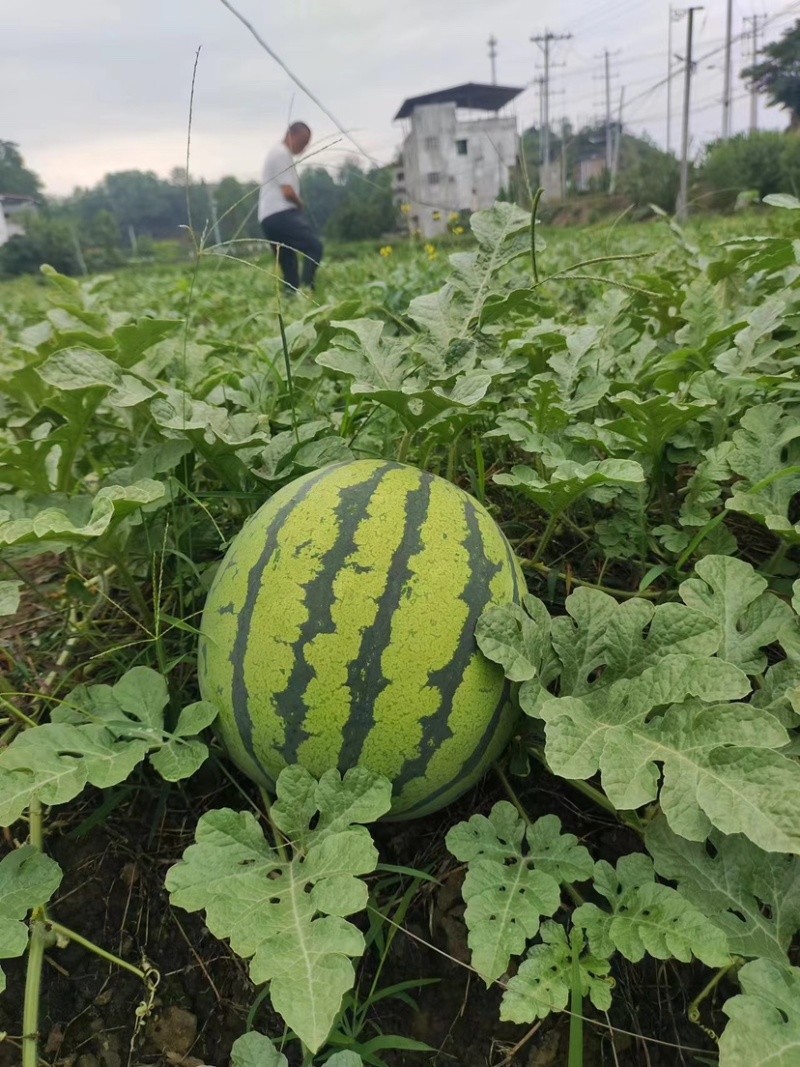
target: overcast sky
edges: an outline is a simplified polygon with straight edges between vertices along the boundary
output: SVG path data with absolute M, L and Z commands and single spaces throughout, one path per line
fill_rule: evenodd
M 313 150 L 329 145 L 309 162 L 337 168 L 356 149 L 297 87 L 220 0 L 31 0 L 4 4 L 0 26 L 0 138 L 15 140 L 52 195 L 99 182 L 105 173 L 132 168 L 151 169 L 164 176 L 185 162 L 191 77 L 197 47 L 201 46 L 194 101 L 190 171 L 211 181 L 231 172 L 243 179 L 257 177 L 266 147 L 281 137 L 288 117 L 302 118 L 314 128 Z M 634 132 L 646 131 L 662 145 L 666 139 L 666 88 L 650 89 L 666 76 L 669 0 L 564 0 L 546 5 L 510 0 L 257 0 L 230 0 L 372 158 L 390 161 L 400 142 L 401 130 L 392 120 L 404 98 L 467 81 L 490 81 L 487 39 L 491 33 L 498 39 L 497 76 L 501 84 L 527 87 L 514 106 L 522 128 L 538 121 L 539 105 L 535 82 L 542 72 L 542 52 L 529 38 L 548 29 L 572 38 L 553 43 L 552 122 L 566 116 L 579 125 L 605 113 L 602 50 L 612 51 L 612 95 L 616 111 L 620 88 L 625 87 L 625 123 Z M 701 60 L 692 90 L 692 149 L 720 133 L 725 0 L 711 0 L 696 14 L 695 55 Z M 769 0 L 733 0 L 733 33 L 741 36 L 744 16 L 766 15 L 765 40 L 774 39 L 800 15 L 800 4 Z M 736 76 L 733 120 L 736 131 L 748 127 L 749 106 L 744 88 Z M 678 145 L 682 78 L 674 78 L 672 147 Z M 759 104 L 760 126 L 783 128 L 784 115 Z M 734 76 L 749 56 L 750 40 L 734 40 Z M 686 19 L 673 23 L 673 52 L 684 54 Z

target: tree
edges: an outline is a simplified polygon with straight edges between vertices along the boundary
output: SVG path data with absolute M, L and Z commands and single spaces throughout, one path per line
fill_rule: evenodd
M 795 139 L 773 131 L 757 131 L 748 135 L 741 135 L 709 146 L 702 170 L 703 177 L 732 204 L 741 191 L 756 190 L 761 198 L 772 193 L 783 192 L 797 194 L 800 183 L 800 153 Z
M 222 239 L 228 241 L 236 239 L 261 238 L 262 234 L 258 223 L 257 212 L 258 186 L 254 183 L 243 183 L 231 175 L 221 179 L 214 189 L 214 195 Z
M 15 275 L 38 272 L 43 264 L 48 264 L 61 273 L 68 274 L 78 274 L 80 269 L 74 238 L 68 222 L 31 213 L 26 219 L 26 234 L 12 236 L 0 249 L 0 274 Z
M 41 196 L 42 186 L 41 181 L 36 173 L 27 168 L 17 145 L 13 142 L 0 139 L 0 193 L 37 197 Z
M 792 28 L 786 31 L 780 39 L 766 46 L 762 51 L 765 58 L 760 62 L 742 70 L 741 77 L 769 98 L 769 106 L 778 106 L 786 108 L 790 113 L 790 129 L 794 132 L 800 131 L 800 19 Z

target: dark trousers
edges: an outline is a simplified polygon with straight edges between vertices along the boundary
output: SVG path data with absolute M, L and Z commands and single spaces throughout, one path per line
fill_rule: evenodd
M 266 239 L 270 242 L 278 260 L 287 288 L 295 292 L 300 286 L 297 253 L 301 253 L 304 257 L 302 283 L 313 290 L 316 271 L 322 256 L 323 248 L 322 242 L 300 209 L 289 209 L 269 216 L 261 220 L 262 231 Z

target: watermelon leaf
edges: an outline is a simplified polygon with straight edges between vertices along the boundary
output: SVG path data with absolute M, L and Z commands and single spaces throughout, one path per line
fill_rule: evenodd
M 572 929 L 569 940 L 563 926 L 553 921 L 545 921 L 540 932 L 542 941 L 531 948 L 516 975 L 509 980 L 501 1003 L 500 1020 L 518 1023 L 528 1023 L 566 1008 L 571 991 L 573 955 L 577 957 L 578 971 L 582 997 L 589 996 L 593 1005 L 602 1012 L 610 1009 L 613 980 L 609 976 L 610 962 L 584 951 L 585 941 L 582 931 L 577 927 Z
M 588 851 L 570 834 L 561 834 L 561 824 L 556 816 L 546 816 L 528 827 L 512 804 L 503 800 L 494 805 L 489 816 L 476 815 L 452 828 L 446 838 L 446 847 L 459 860 L 469 864 L 462 895 L 467 905 L 465 919 L 469 932 L 468 942 L 472 953 L 472 965 L 488 985 L 504 973 L 512 956 L 523 954 L 527 944 L 539 931 L 539 916 L 552 916 L 559 906 L 561 898 L 560 884 L 583 880 L 591 876 L 592 864 Z
M 743 966 L 738 976 L 742 992 L 728 1000 L 722 1007 L 730 1020 L 719 1040 L 720 1067 L 738 1067 L 745 1064 L 755 1067 L 795 1067 L 800 1057 L 800 968 L 782 967 L 770 960 L 758 959 Z
M 15 614 L 18 609 L 20 600 L 20 589 L 23 583 L 17 580 L 8 580 L 4 581 L 0 581 L 0 616 L 6 616 Z
M 166 731 L 164 715 L 169 699 L 166 681 L 159 673 L 142 665 L 129 670 L 115 685 L 79 685 L 51 713 L 51 722 L 25 729 L 0 754 L 0 825 L 9 826 L 20 816 L 35 794 L 47 805 L 64 804 L 79 794 L 87 784 L 105 789 L 123 782 L 148 755 L 155 768 L 168 782 L 190 777 L 207 758 L 208 747 L 192 734 L 208 726 L 215 716 L 213 707 L 200 701 L 183 709 L 173 736 Z
M 766 590 L 768 583 L 746 561 L 724 556 L 710 556 L 698 561 L 695 567 L 696 577 L 683 582 L 679 588 L 681 598 L 689 607 L 704 613 L 722 627 L 722 642 L 716 654 L 720 658 L 734 664 L 748 674 L 762 673 L 767 665 L 767 658 L 760 650 L 776 640 L 782 627 L 792 620 L 793 613 L 790 607 Z
M 742 835 L 725 836 L 714 831 L 709 838 L 716 854 L 712 857 L 704 844 L 686 841 L 672 832 L 664 818 L 659 816 L 647 827 L 646 844 L 659 875 L 674 882 L 683 898 L 706 915 L 726 935 L 731 953 L 749 958 L 763 957 L 782 965 L 788 965 L 787 952 L 794 936 L 800 929 L 800 857 L 764 852 Z
M 46 903 L 61 883 L 62 873 L 58 863 L 27 844 L 6 855 L 0 861 L 0 959 L 20 956 L 24 953 L 28 943 L 28 930 L 24 922 L 29 911 Z M 0 993 L 5 987 L 5 976 L 0 968 Z
M 362 768 L 350 772 L 342 783 L 336 771 L 328 772 L 318 784 L 300 768 L 287 768 L 278 779 L 278 818 L 285 833 L 292 834 L 293 855 L 285 856 L 268 844 L 253 814 L 222 809 L 203 814 L 197 826 L 195 843 L 187 849 L 182 860 L 168 871 L 166 882 L 173 904 L 189 911 L 205 910 L 208 927 L 217 937 L 230 939 L 231 949 L 250 961 L 250 976 L 255 983 L 270 982 L 271 1003 L 306 1046 L 316 1053 L 326 1040 L 356 975 L 351 960 L 362 955 L 365 945 L 363 934 L 345 918 L 365 909 L 369 890 L 360 876 L 374 872 L 379 857 L 366 828 L 355 821 L 372 821 L 389 810 L 390 784 Z M 316 809 L 321 813 L 318 827 L 307 826 Z
M 256 1031 L 249 1031 L 236 1040 L 231 1049 L 230 1067 L 288 1067 L 288 1062 L 285 1056 L 277 1051 L 269 1038 Z
M 629 961 L 638 962 L 646 953 L 658 959 L 674 958 L 689 963 L 693 955 L 709 966 L 720 967 L 731 962 L 725 934 L 677 891 L 655 881 L 653 864 L 649 857 L 639 853 L 622 857 L 614 868 L 604 860 L 595 864 L 594 887 L 611 905 L 610 913 L 591 903 L 581 904 L 572 914 L 573 924 L 586 932 L 592 954 L 607 960 L 618 950 Z

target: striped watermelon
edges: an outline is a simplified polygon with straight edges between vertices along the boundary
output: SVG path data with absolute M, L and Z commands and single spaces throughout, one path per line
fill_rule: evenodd
M 448 481 L 394 461 L 360 460 L 332 465 L 300 478 L 278 491 L 247 523 L 228 550 L 209 593 L 201 624 L 200 683 L 203 697 L 219 708 L 218 730 L 231 758 L 253 779 L 271 791 L 283 766 L 299 762 L 317 777 L 329 768 L 361 764 L 387 776 L 394 784 L 393 818 L 423 815 L 447 805 L 477 781 L 504 748 L 515 722 L 503 671 L 480 654 L 473 635 L 477 620 L 486 605 L 518 601 L 525 585 L 509 544 L 484 507 Z

